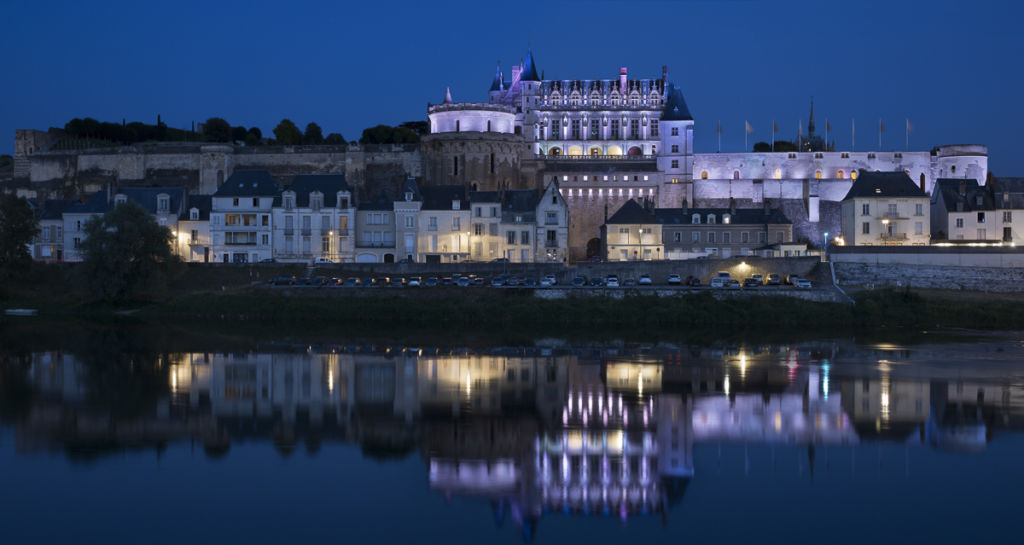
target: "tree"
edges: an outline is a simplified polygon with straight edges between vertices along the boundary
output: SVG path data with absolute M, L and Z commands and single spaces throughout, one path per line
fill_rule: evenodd
M 423 136 L 429 134 L 429 123 L 426 121 L 408 121 L 400 124 L 398 128 L 403 128 L 408 129 L 414 132 L 418 136 Z
M 262 140 L 263 137 L 262 132 L 260 128 L 253 126 L 255 127 L 250 127 L 249 131 L 248 131 L 250 135 L 253 135 L 256 140 Z
M 306 127 L 303 137 L 303 143 L 313 145 L 324 144 L 324 139 L 321 127 L 314 122 L 310 122 Z
M 10 155 L 4 154 L 0 156 L 0 171 L 9 170 L 13 169 L 13 157 Z
M 12 194 L 5 194 L 0 199 L 0 276 L 9 277 L 13 272 L 25 269 L 31 262 L 31 255 L 27 247 L 39 231 L 37 219 L 31 207 L 26 199 Z
M 343 136 L 339 133 L 331 133 L 326 136 L 325 143 L 335 145 L 344 145 L 346 142 Z
M 109 302 L 118 302 L 164 288 L 169 265 L 177 261 L 171 252 L 171 233 L 167 228 L 158 224 L 151 214 L 132 200 L 119 204 L 102 216 L 97 216 L 89 220 L 84 227 L 86 236 L 80 247 L 83 257 L 82 268 L 86 285 L 92 294 Z
M 302 133 L 292 121 L 286 118 L 281 121 L 273 131 L 278 144 L 283 145 L 297 145 L 302 143 Z
M 230 141 L 231 135 L 231 128 L 227 121 L 221 118 L 214 117 L 206 120 L 204 130 L 204 134 L 207 141 L 216 142 L 226 142 Z
M 362 144 L 390 144 L 415 143 L 419 141 L 419 136 L 411 129 L 404 127 L 393 127 L 385 125 L 378 125 L 364 130 L 359 142 Z
M 231 137 L 232 141 L 245 141 L 247 137 L 248 132 L 244 126 L 231 127 Z

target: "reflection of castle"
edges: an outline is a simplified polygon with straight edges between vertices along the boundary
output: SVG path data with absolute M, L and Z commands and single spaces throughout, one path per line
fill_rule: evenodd
M 627 517 L 666 513 L 680 501 L 690 479 L 699 477 L 693 449 L 703 443 L 850 445 L 887 438 L 940 448 L 979 449 L 992 438 L 993 429 L 1024 426 L 1024 389 L 1003 379 L 981 376 L 961 381 L 910 377 L 885 364 L 837 376 L 829 350 L 768 347 L 763 350 L 709 350 L 683 355 L 602 354 L 597 356 L 515 351 L 441 354 L 420 349 L 396 349 L 248 354 L 174 354 L 161 357 L 154 367 L 166 373 L 166 388 L 155 397 L 153 412 L 118 418 L 94 404 L 95 369 L 68 354 L 42 353 L 33 356 L 29 376 L 39 394 L 16 435 L 21 451 L 60 448 L 73 444 L 158 445 L 177 440 L 200 439 L 209 455 L 225 455 L 233 441 L 246 437 L 270 439 L 284 456 L 303 443 L 313 452 L 324 439 L 358 443 L 369 456 L 405 456 L 417 449 L 427 462 L 430 487 L 447 494 L 484 498 L 491 502 L 499 519 L 512 518 L 528 536 L 545 513 Z

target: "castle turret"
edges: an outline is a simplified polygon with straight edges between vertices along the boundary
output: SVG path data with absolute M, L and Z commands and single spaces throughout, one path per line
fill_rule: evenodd
M 491 103 L 499 102 L 501 96 L 504 91 L 504 83 L 503 74 L 500 68 L 500 64 L 496 68 L 496 72 L 489 91 L 489 97 Z
M 659 207 L 678 207 L 683 199 L 693 202 L 692 182 L 693 148 L 693 120 L 680 89 L 671 84 L 666 91 L 666 99 L 659 125 L 661 143 L 658 150 L 658 169 L 664 174 L 663 183 L 664 191 L 660 192 L 661 200 Z

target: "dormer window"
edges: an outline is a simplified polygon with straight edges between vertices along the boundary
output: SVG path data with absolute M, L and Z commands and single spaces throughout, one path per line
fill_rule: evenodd
M 290 191 L 283 194 L 283 203 L 285 209 L 290 210 L 295 207 L 295 193 Z
M 338 208 L 345 209 L 349 208 L 349 196 L 345 193 L 339 192 L 337 195 Z
M 116 195 L 114 200 L 116 205 L 124 204 L 127 200 L 127 199 L 126 195 L 121 194 L 117 194 L 119 195 Z
M 691 219 L 691 223 L 695 225 L 700 224 L 700 215 L 696 213 L 692 215 Z
M 160 194 L 157 198 L 157 202 L 158 212 L 165 213 L 169 211 L 170 199 L 168 195 L 164 194 Z
M 412 201 L 413 197 L 413 193 L 410 191 L 406 191 L 405 194 L 405 199 L 407 202 Z
M 722 223 L 725 224 L 730 224 L 731 218 L 732 217 L 728 214 L 724 214 L 726 215 L 723 215 Z
M 199 212 L 198 208 L 192 207 L 194 208 L 191 208 L 189 213 L 189 217 L 191 221 L 198 221 L 199 219 Z
M 710 224 L 715 224 L 716 222 L 716 218 L 714 214 L 709 214 L 707 217 L 707 223 Z
M 458 200 L 453 200 L 452 203 L 452 210 L 460 210 L 461 206 L 461 202 Z
M 983 197 L 980 195 L 979 194 L 976 198 L 976 206 L 981 207 L 983 204 Z
M 320 210 L 323 206 L 323 194 L 318 192 L 310 193 L 309 199 L 310 201 L 310 208 L 314 210 Z

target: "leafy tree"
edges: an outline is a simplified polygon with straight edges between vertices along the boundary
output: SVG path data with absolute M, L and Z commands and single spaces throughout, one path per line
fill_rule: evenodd
M 429 123 L 426 121 L 408 121 L 400 124 L 398 127 L 408 129 L 414 132 L 418 136 L 423 136 L 429 134 Z
M 109 302 L 118 302 L 164 288 L 169 265 L 176 261 L 171 252 L 171 234 L 167 228 L 158 224 L 151 214 L 132 200 L 117 205 L 105 214 L 90 219 L 84 227 L 86 238 L 81 243 L 81 250 L 84 258 L 82 268 L 86 285 L 92 294 Z
M 10 155 L 4 154 L 0 156 L 0 171 L 13 169 L 13 157 Z
M 286 118 L 281 121 L 273 131 L 278 144 L 283 145 L 297 145 L 302 143 L 302 133 L 292 121 Z
M 753 152 L 771 152 L 771 145 L 767 142 L 762 142 L 755 143 L 753 148 Z
M 389 144 L 414 143 L 419 141 L 419 136 L 413 131 L 408 128 L 402 127 L 393 127 L 385 125 L 378 125 L 373 127 L 365 129 L 359 141 L 362 144 Z
M 248 132 L 249 134 L 254 136 L 256 140 L 262 140 L 263 137 L 262 132 L 260 128 L 253 126 L 255 127 L 250 127 L 249 131 Z
M 774 152 L 794 152 L 799 151 L 798 147 L 792 142 L 781 140 L 776 140 L 774 144 Z M 769 152 L 773 151 L 770 143 L 761 141 L 754 144 L 753 151 L 756 152 Z
M 247 137 L 248 132 L 244 126 L 231 127 L 231 141 L 245 141 Z
M 206 120 L 205 124 L 204 133 L 207 141 L 216 142 L 228 142 L 231 137 L 231 128 L 227 121 L 221 118 L 214 117 Z
M 303 137 L 303 143 L 312 145 L 323 144 L 324 140 L 321 127 L 314 122 L 310 122 L 306 127 Z
M 5 194 L 0 199 L 0 276 L 10 276 L 13 272 L 27 268 L 31 261 L 31 255 L 28 250 L 28 246 L 39 231 L 37 219 L 31 207 L 26 199 L 10 194 Z
M 331 133 L 326 136 L 325 143 L 329 144 L 338 145 L 342 145 L 346 143 L 344 137 L 339 133 Z

